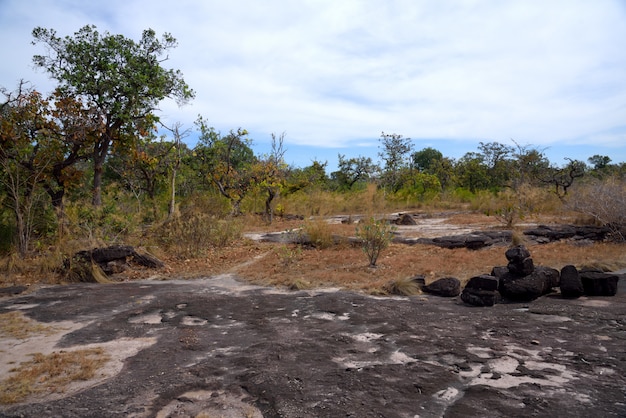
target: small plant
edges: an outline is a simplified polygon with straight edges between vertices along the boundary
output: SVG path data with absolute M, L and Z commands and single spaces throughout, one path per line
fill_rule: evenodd
M 285 267 L 295 263 L 301 256 L 302 250 L 300 246 L 289 247 L 286 245 L 284 245 L 278 249 L 277 252 L 279 258 L 282 266 Z
M 385 220 L 377 220 L 372 217 L 363 224 L 356 227 L 356 235 L 360 240 L 362 244 L 362 249 L 367 256 L 369 261 L 369 267 L 376 267 L 377 260 L 380 254 L 390 243 L 393 237 L 396 228 L 387 221 Z

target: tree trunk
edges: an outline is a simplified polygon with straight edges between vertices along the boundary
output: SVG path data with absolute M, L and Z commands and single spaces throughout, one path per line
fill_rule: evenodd
M 168 219 L 170 219 L 174 217 L 175 211 L 176 181 L 177 167 L 176 169 L 176 165 L 172 170 L 171 185 L 171 191 L 170 200 L 168 208 Z
M 96 207 L 102 206 L 102 178 L 104 170 L 104 166 L 110 145 L 111 145 L 111 130 L 107 129 L 107 131 L 102 134 L 94 146 L 93 158 L 94 164 L 93 190 L 92 205 Z

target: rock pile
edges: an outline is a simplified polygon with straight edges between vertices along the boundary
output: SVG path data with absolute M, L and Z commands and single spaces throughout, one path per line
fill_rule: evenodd
M 521 245 L 507 249 L 505 255 L 508 261 L 508 266 L 497 266 L 493 268 L 491 273 L 473 277 L 468 281 L 460 294 L 461 300 L 470 305 L 477 306 L 492 306 L 502 300 L 514 302 L 528 302 L 559 289 L 562 296 L 566 298 L 576 298 L 584 295 L 591 296 L 614 296 L 617 292 L 617 286 L 619 279 L 619 275 L 595 270 L 578 270 L 572 265 L 565 266 L 561 271 L 549 267 L 535 266 L 530 253 L 525 246 Z M 460 286 L 457 279 L 448 277 L 436 281 L 421 288 L 424 292 L 442 296 L 453 297 L 459 294 Z

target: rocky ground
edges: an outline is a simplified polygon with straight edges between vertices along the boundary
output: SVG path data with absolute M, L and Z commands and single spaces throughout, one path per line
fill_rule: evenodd
M 34 396 L 19 404 L 1 406 L 0 417 L 62 416 L 67 417 L 436 417 L 494 417 L 539 416 L 551 417 L 626 416 L 626 291 L 622 278 L 617 296 L 564 299 L 555 293 L 525 304 L 500 304 L 490 308 L 472 308 L 457 299 L 424 295 L 409 297 L 378 297 L 333 289 L 290 292 L 243 284 L 228 274 L 190 281 L 137 281 L 106 285 L 84 284 L 44 287 L 28 294 L 0 298 L 0 313 L 17 311 L 45 326 L 46 332 L 19 339 L 5 336 L 0 339 L 0 374 L 6 376 L 9 370 L 34 352 L 70 351 L 88 347 L 101 347 L 111 356 L 106 366 L 92 379 L 59 390 Z
M 526 303 L 505 303 L 485 308 L 469 307 L 458 297 L 444 298 L 426 294 L 408 297 L 383 297 L 335 288 L 288 291 L 283 287 L 254 286 L 240 279 L 240 273 L 250 273 L 242 266 L 273 271 L 263 264 L 273 252 L 259 243 L 236 248 L 241 255 L 207 257 L 214 264 L 196 266 L 205 276 L 179 274 L 187 263 L 165 267 L 166 274 L 145 273 L 144 280 L 131 279 L 132 270 L 121 283 L 101 284 L 37 285 L 18 295 L 26 286 L 0 289 L 0 321 L 15 321 L 16 334 L 0 332 L 0 379 L 17 375 L 16 371 L 36 354 L 71 353 L 77 357 L 81 349 L 99 349 L 106 363 L 92 376 L 53 386 L 49 375 L 37 376 L 32 393 L 16 403 L 0 405 L 0 417 L 60 416 L 65 417 L 477 417 L 547 416 L 551 417 L 626 416 L 626 285 L 623 270 L 616 297 L 563 298 L 557 292 Z M 399 225 L 397 239 L 404 244 L 389 249 L 401 256 L 385 258 L 382 268 L 364 273 L 362 266 L 351 273 L 387 276 L 399 266 L 407 248 L 420 248 L 419 259 L 431 264 L 469 266 L 470 259 L 485 268 L 476 270 L 487 273 L 495 263 L 506 263 L 503 254 L 509 240 L 487 225 L 454 223 L 439 217 L 416 218 L 416 225 Z M 564 233 L 573 244 L 568 248 L 551 244 L 533 246 L 533 254 L 569 252 L 568 264 L 576 249 L 590 252 L 589 238 L 576 229 L 545 230 L 528 224 L 535 232 L 528 237 L 534 242 L 553 242 L 555 233 Z M 275 274 L 320 269 L 309 258 L 341 254 L 342 270 L 348 270 L 352 249 L 343 248 L 304 253 L 296 265 L 276 270 Z M 249 234 L 252 241 L 269 240 L 283 246 L 288 234 Z M 463 249 L 449 250 L 442 248 L 478 248 L 489 246 L 460 259 Z M 215 264 L 230 272 L 221 275 L 209 268 Z M 171 280 L 177 274 L 194 280 Z M 497 251 L 502 260 L 490 260 Z M 7 388 L 0 380 L 0 395 Z M 444 258 L 428 258 L 426 253 L 438 255 Z

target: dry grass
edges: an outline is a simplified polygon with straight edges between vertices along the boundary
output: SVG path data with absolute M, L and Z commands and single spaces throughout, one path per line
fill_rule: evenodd
M 110 359 L 101 347 L 83 350 L 55 352 L 48 355 L 36 353 L 31 361 L 25 362 L 11 371 L 12 375 L 0 383 L 0 404 L 9 404 L 21 402 L 31 395 L 44 392 L 51 393 L 63 392 L 70 383 L 79 380 L 88 380 L 94 377 L 97 371 Z
M 369 268 L 367 259 L 360 247 L 342 243 L 323 248 L 305 248 L 297 245 L 255 242 L 242 237 L 223 248 L 211 248 L 198 258 L 182 259 L 157 248 L 151 248 L 152 252 L 165 262 L 167 267 L 159 270 L 146 269 L 126 271 L 121 277 L 127 280 L 147 278 L 167 278 L 188 279 L 230 272 L 257 284 L 280 286 L 293 289 L 303 289 L 329 286 L 375 293 L 385 293 L 385 286 L 391 281 L 401 281 L 417 275 L 425 275 L 427 283 L 439 278 L 448 276 L 457 277 L 463 282 L 476 275 L 489 273 L 493 267 L 507 264 L 504 254 L 506 247 L 493 247 L 475 251 L 464 249 L 451 250 L 425 245 L 392 244 L 382 252 L 376 268 Z M 623 244 L 598 243 L 583 246 L 567 241 L 548 244 L 528 246 L 536 264 L 559 269 L 569 263 L 578 267 L 593 266 L 614 270 L 626 267 L 626 252 Z M 247 232 L 265 232 L 302 228 L 308 222 L 322 228 L 325 235 L 355 237 L 355 224 L 322 224 L 318 221 L 277 218 L 272 224 L 255 223 Z M 476 229 L 501 226 L 498 220 L 480 213 L 456 212 L 446 222 L 457 225 L 467 225 Z M 569 213 L 537 217 L 534 221 L 548 224 L 570 222 Z M 36 268 L 31 275 L 24 275 L 21 282 L 51 282 L 50 276 L 38 277 Z M 517 234 L 517 241 L 525 239 Z M 17 282 L 14 275 L 10 284 Z
M 24 316 L 22 312 L 16 311 L 12 311 L 0 314 L 0 335 L 6 336 L 11 338 L 20 339 L 25 339 L 34 334 L 38 334 L 44 332 L 52 332 L 54 328 L 40 324 Z

